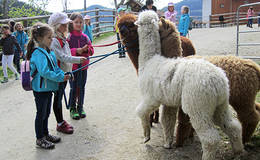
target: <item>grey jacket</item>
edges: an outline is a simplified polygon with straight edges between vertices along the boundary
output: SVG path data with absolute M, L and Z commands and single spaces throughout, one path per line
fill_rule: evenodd
M 58 39 L 54 37 L 51 46 L 51 50 L 53 50 L 55 54 L 59 64 L 60 64 L 60 68 L 65 72 L 71 72 L 72 70 L 72 64 L 75 63 L 79 64 L 80 62 L 80 57 L 71 56 L 71 51 L 68 43 L 65 38 L 63 40 L 62 38 L 63 46 L 62 48 L 61 45 Z

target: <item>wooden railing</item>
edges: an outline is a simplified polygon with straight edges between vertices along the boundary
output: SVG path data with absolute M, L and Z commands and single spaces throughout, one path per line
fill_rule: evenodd
M 116 12 L 115 10 L 107 9 L 100 9 L 96 8 L 95 10 L 84 11 L 78 12 L 85 15 L 86 14 L 91 15 L 91 20 L 93 27 L 93 35 L 94 37 L 98 37 L 101 34 L 114 31 L 113 26 L 114 28 L 114 22 L 116 14 Z M 27 30 L 31 27 L 33 23 L 39 21 L 45 23 L 47 23 L 48 19 L 51 16 L 49 15 L 44 15 L 42 16 L 26 17 L 16 18 L 12 18 L 12 20 L 16 21 L 17 22 L 23 22 L 23 24 L 26 30 Z M 11 19 L 4 19 L 0 19 L 0 24 L 4 24 L 8 23 Z M 103 11 L 104 12 L 109 12 L 112 14 L 108 14 L 104 15 Z M 110 20 L 102 20 L 103 17 L 103 19 L 106 18 Z M 69 15 L 72 13 L 66 13 Z
M 233 13 L 226 13 L 220 14 L 210 15 L 210 25 L 208 25 L 212 28 L 214 27 L 231 26 L 236 25 L 237 21 L 236 23 L 236 12 L 231 12 Z M 239 18 L 246 18 L 246 14 L 248 13 L 245 12 L 241 12 Z M 244 20 L 239 22 L 241 24 L 246 24 L 247 22 L 247 20 Z M 220 19 L 221 15 L 223 17 L 223 21 L 220 21 L 221 17 Z

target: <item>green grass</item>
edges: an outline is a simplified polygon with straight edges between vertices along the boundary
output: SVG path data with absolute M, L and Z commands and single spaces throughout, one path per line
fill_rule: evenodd
M 110 33 L 105 33 L 100 35 L 99 37 L 95 37 L 94 40 L 93 44 L 94 43 L 95 43 L 108 37 L 113 36 L 117 33 L 113 32 L 108 32 Z
M 8 68 L 7 70 L 8 72 L 8 78 L 12 78 L 14 75 L 12 71 Z M 1 65 L 0 68 L 0 80 L 2 80 L 4 76 L 3 75 L 3 70 Z

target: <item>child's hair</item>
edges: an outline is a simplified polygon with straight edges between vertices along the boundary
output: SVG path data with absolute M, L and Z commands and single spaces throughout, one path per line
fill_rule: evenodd
M 188 14 L 189 12 L 189 7 L 187 6 L 182 6 L 182 8 L 184 11 L 184 13 Z
M 71 14 L 70 19 L 71 20 L 73 21 L 78 18 L 82 20 L 84 23 L 83 16 L 79 13 L 75 12 Z M 68 30 L 69 28 L 69 32 L 71 32 L 75 29 L 73 29 L 73 24 L 71 21 L 69 24 Z
M 154 1 L 153 3 L 153 0 L 146 0 L 146 6 L 151 5 L 153 5 Z
M 21 27 L 24 28 L 23 24 L 21 22 L 17 22 L 14 27 L 14 30 L 17 30 L 18 25 L 19 25 L 23 26 Z
M 34 50 L 34 49 L 39 42 L 39 38 L 41 37 L 41 38 L 47 35 L 49 31 L 50 32 L 53 32 L 52 28 L 47 24 L 45 24 L 38 22 L 40 23 L 37 23 L 31 27 L 31 37 L 28 43 L 27 48 L 27 52 L 26 56 L 27 60 L 30 60 L 32 54 Z
M 3 24 L 2 29 L 9 30 L 10 30 L 10 27 L 8 25 L 4 25 Z

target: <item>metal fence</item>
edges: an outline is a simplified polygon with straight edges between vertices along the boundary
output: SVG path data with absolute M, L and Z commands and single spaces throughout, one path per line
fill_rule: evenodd
M 260 30 L 252 30 L 240 31 L 239 25 L 241 21 L 244 21 L 248 19 L 248 18 L 240 18 L 240 14 L 239 10 L 243 7 L 253 6 L 258 5 L 260 5 L 260 2 L 255 2 L 257 3 L 253 3 L 242 5 L 240 5 L 237 10 L 236 14 L 237 20 L 236 18 L 237 30 L 237 37 L 236 52 L 236 56 L 239 56 L 239 47 L 246 46 L 260 46 L 260 43 L 240 43 L 239 40 L 239 35 L 242 34 L 248 34 L 253 33 L 260 32 Z M 252 59 L 260 59 L 260 56 L 242 56 L 243 58 Z M 252 19 L 256 19 L 260 18 L 260 16 L 256 16 L 252 17 L 249 17 Z

